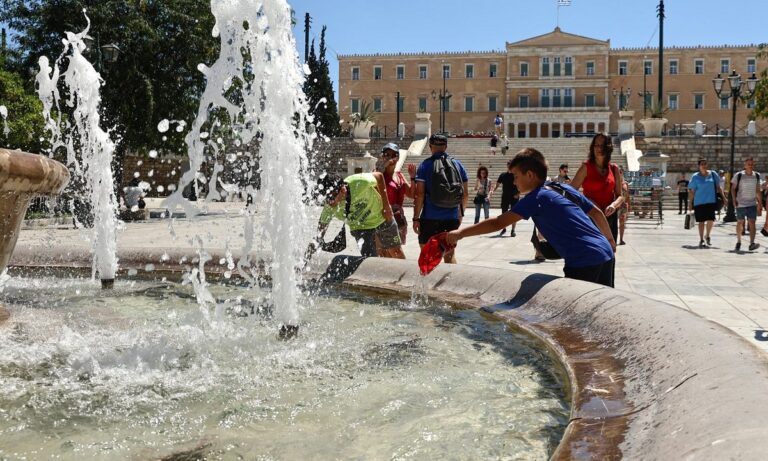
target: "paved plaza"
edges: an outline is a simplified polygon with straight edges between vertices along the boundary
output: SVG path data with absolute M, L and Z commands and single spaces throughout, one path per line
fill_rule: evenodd
M 630 219 L 625 239 L 627 244 L 619 247 L 617 257 L 616 288 L 633 292 L 686 309 L 729 328 L 762 350 L 768 352 L 768 290 L 765 285 L 768 274 L 768 240 L 758 234 L 759 249 L 753 252 L 735 252 L 735 225 L 718 223 L 713 230 L 711 248 L 699 249 L 697 230 L 684 230 L 682 215 L 666 214 L 664 225 L 658 226 L 655 220 Z M 235 255 L 243 245 L 241 212 L 243 205 L 239 203 L 209 204 L 209 214 L 193 220 L 179 219 L 174 222 L 172 234 L 167 220 L 154 220 L 126 224 L 119 236 L 119 249 L 157 249 L 158 259 L 167 248 L 189 249 L 191 255 L 199 247 L 194 236 L 200 236 L 206 248 L 221 249 L 228 247 Z M 562 261 L 534 262 L 531 242 L 532 224 L 524 221 L 517 225 L 517 237 L 491 235 L 466 238 L 459 243 L 457 257 L 460 263 L 515 271 L 544 273 L 562 276 Z M 18 247 L 49 248 L 57 245 L 82 246 L 85 252 L 88 245 L 80 231 L 73 229 L 40 228 L 21 231 Z M 411 231 L 405 249 L 406 258 L 415 261 L 420 253 L 416 237 Z M 464 225 L 473 223 L 474 210 L 469 210 Z M 358 254 L 350 236 L 348 252 Z M 149 207 L 159 206 L 159 201 L 150 198 Z M 313 220 L 320 214 L 318 208 L 312 210 Z M 338 228 L 332 223 L 329 236 Z M 312 232 L 316 225 L 313 221 L 307 232 Z M 406 210 L 406 216 L 412 216 L 412 210 Z M 263 219 L 263 214 L 257 213 L 258 219 Z

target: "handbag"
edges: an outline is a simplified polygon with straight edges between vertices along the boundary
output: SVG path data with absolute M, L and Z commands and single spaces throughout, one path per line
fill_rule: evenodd
M 344 222 L 340 231 L 331 242 L 320 241 L 320 248 L 324 251 L 331 253 L 338 253 L 345 249 L 347 245 L 346 238 L 346 223 Z M 348 192 L 346 196 L 345 213 L 345 220 L 349 213 L 351 204 L 351 194 Z
M 484 195 L 478 194 L 474 197 L 473 202 L 476 205 L 481 205 L 485 202 L 486 198 L 486 196 Z
M 685 215 L 684 224 L 684 229 L 691 229 L 693 228 L 694 216 L 691 214 L 687 214 Z
M 715 203 L 716 211 L 719 212 L 721 211 L 724 205 L 724 197 L 720 194 L 718 193 L 717 186 L 714 175 L 713 176 L 713 185 L 715 193 Z M 711 171 L 710 174 L 714 174 Z

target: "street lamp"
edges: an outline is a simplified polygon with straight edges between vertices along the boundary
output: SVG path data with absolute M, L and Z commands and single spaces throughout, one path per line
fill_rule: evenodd
M 443 80 L 443 86 L 442 90 L 432 90 L 431 95 L 433 100 L 440 100 L 440 133 L 443 134 L 445 133 L 445 108 L 446 100 L 450 99 L 453 95 L 446 91 L 446 71 L 444 67 L 441 67 L 442 74 Z
M 754 95 L 758 80 L 755 74 L 745 81 L 742 80 L 740 75 L 734 69 L 731 74 L 725 79 L 719 74 L 713 80 L 713 84 L 716 95 L 721 99 L 733 99 L 732 104 L 731 147 L 730 154 L 729 185 L 733 177 L 734 173 L 736 108 L 739 100 L 746 101 L 750 100 Z M 729 198 L 726 214 L 722 222 L 735 222 L 736 218 L 732 200 Z M 724 88 L 726 79 L 728 83 L 728 89 Z
M 96 63 L 97 72 L 102 72 L 102 63 L 105 62 L 111 64 L 116 62 L 120 54 L 120 50 L 118 46 L 111 43 L 101 46 L 99 34 L 96 34 L 96 38 L 85 36 L 83 40 L 87 48 L 86 49 L 90 51 L 96 51 L 97 56 Z

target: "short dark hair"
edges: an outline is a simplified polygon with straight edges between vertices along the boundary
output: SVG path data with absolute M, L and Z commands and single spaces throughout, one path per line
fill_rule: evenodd
M 703 163 L 708 163 L 707 159 L 702 157 L 698 159 L 697 165 L 701 165 Z
M 566 163 L 564 163 L 560 165 L 559 169 L 561 169 L 568 168 L 568 164 Z
M 541 152 L 533 148 L 524 148 L 515 155 L 511 162 L 510 166 L 519 170 L 520 172 L 525 173 L 532 170 L 534 173 L 540 180 L 545 181 L 547 176 L 548 165 L 545 158 Z
M 439 146 L 443 146 L 447 145 L 448 141 L 447 137 L 443 135 L 437 134 L 432 134 L 429 139 L 429 144 L 432 145 Z
M 318 182 L 317 198 L 322 202 L 327 202 L 333 200 L 338 194 L 344 185 L 344 181 L 338 174 L 328 173 L 322 176 Z
M 603 152 L 605 156 L 606 166 L 610 164 L 611 160 L 611 155 L 613 150 L 613 146 L 612 142 L 611 137 L 606 134 L 601 132 L 594 135 L 590 144 L 589 149 L 589 155 L 588 160 L 594 164 L 596 164 L 595 157 L 594 148 L 596 141 L 599 137 L 605 138 Z

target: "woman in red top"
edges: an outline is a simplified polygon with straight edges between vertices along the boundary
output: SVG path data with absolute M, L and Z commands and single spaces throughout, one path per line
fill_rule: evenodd
M 577 189 L 581 188 L 585 196 L 591 200 L 605 214 L 615 241 L 618 236 L 618 217 L 617 212 L 624 202 L 622 191 L 623 177 L 618 166 L 610 162 L 613 149 L 611 139 L 605 134 L 599 133 L 594 136 L 589 149 L 589 159 L 582 164 L 570 184 Z
M 384 178 L 388 199 L 392 208 L 393 214 L 398 226 L 402 246 L 405 245 L 408 224 L 403 211 L 403 205 L 405 197 L 413 198 L 413 193 L 415 190 L 411 183 L 407 182 L 404 176 L 401 172 L 395 172 L 395 168 L 399 158 L 399 147 L 393 143 L 388 143 L 382 149 L 379 164 L 377 168 L 384 174 Z M 416 171 L 416 165 L 410 163 L 407 167 L 411 178 L 415 177 Z

